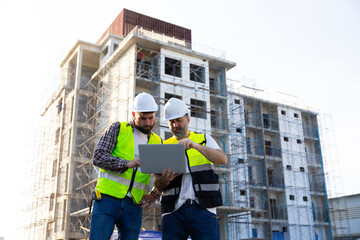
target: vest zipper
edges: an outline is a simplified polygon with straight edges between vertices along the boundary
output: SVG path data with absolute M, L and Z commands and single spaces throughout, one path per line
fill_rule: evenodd
M 190 163 L 189 158 L 187 153 L 186 151 L 186 155 L 185 153 L 187 160 L 187 164 L 188 162 L 187 167 L 188 165 L 189 172 L 191 176 L 191 177 L 192 179 L 192 172 L 190 167 Z M 195 186 L 193 180 L 193 179 L 190 180 L 192 180 L 192 185 L 194 192 L 195 193 L 196 193 Z M 183 185 L 180 185 L 180 187 L 179 194 L 182 186 Z
M 138 168 L 136 168 L 138 167 L 134 168 L 131 180 L 129 187 L 129 188 L 126 195 L 130 192 L 130 194 L 133 186 L 133 185 L 136 173 Z
M 133 172 L 131 180 L 129 187 L 129 188 L 126 195 L 125 196 L 130 192 L 131 195 L 131 192 L 133 185 L 135 177 L 137 171 L 137 167 L 133 169 Z M 134 126 L 130 124 L 132 128 L 133 136 L 134 134 Z M 148 139 L 149 141 L 149 137 L 148 135 Z M 135 141 L 134 144 L 135 146 Z

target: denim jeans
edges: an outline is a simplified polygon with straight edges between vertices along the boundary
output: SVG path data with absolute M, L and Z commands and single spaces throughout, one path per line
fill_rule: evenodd
M 109 240 L 113 232 L 114 226 L 116 225 L 119 235 L 118 240 L 138 240 L 141 226 L 142 222 L 142 209 L 134 204 L 132 198 L 126 197 L 123 199 L 119 199 L 106 195 L 102 194 L 102 199 L 95 201 L 93 208 L 91 219 L 90 234 L 90 240 Z
M 197 205 L 183 205 L 176 211 L 163 217 L 162 218 L 162 240 L 186 240 L 190 236 L 192 240 L 219 240 L 220 238 L 219 227 L 216 215 L 203 208 L 196 204 Z

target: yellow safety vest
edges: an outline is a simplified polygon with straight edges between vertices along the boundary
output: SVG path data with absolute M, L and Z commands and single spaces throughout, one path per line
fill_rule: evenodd
M 191 173 L 192 172 L 205 170 L 209 170 L 213 169 L 212 165 L 214 164 L 207 159 L 198 151 L 194 149 L 188 149 L 187 151 L 186 149 L 186 154 L 189 160 L 189 165 Z M 206 142 L 204 134 L 199 134 L 192 132 L 190 132 L 190 134 L 188 138 L 192 140 L 196 143 L 198 143 L 204 146 Z M 171 137 L 163 142 L 165 144 L 176 144 L 179 142 L 178 141 L 175 137 Z
M 140 170 L 134 171 L 134 168 L 129 168 L 127 171 L 121 174 L 117 174 L 113 172 L 102 169 L 100 169 L 100 174 L 98 180 L 97 185 L 95 189 L 100 191 L 101 193 L 109 195 L 118 198 L 124 198 L 127 194 L 132 183 L 132 187 L 130 190 L 133 199 L 136 204 L 141 200 L 143 195 L 147 193 L 149 187 L 150 175 L 142 173 Z M 131 125 L 126 122 L 122 122 L 120 126 L 120 130 L 117 139 L 117 143 L 111 155 L 123 159 L 131 161 L 135 159 L 135 153 L 133 129 Z M 162 141 L 160 137 L 154 133 L 151 132 L 148 140 L 148 144 L 160 144 Z
M 213 163 L 204 157 L 200 152 L 195 149 L 187 149 L 186 153 L 188 160 L 188 164 L 190 169 L 190 173 L 192 177 L 192 183 L 195 191 L 195 195 L 198 199 L 200 206 L 204 208 L 209 208 L 216 207 L 222 205 L 222 199 L 219 184 L 219 179 L 217 174 L 215 173 Z M 170 182 L 166 190 L 163 191 L 163 195 L 161 203 L 161 212 L 164 213 L 172 212 L 174 209 L 175 203 L 179 196 L 181 188 L 182 178 L 182 174 Z M 193 140 L 194 142 L 202 145 L 206 145 L 206 139 L 204 134 L 200 134 L 192 132 L 190 132 L 189 139 Z M 165 144 L 177 144 L 178 140 L 174 137 L 168 139 L 163 142 Z

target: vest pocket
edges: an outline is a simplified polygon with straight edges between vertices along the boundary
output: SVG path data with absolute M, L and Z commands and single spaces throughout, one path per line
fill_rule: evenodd
M 162 196 L 161 203 L 161 212 L 164 213 L 170 212 L 174 210 L 175 206 L 175 203 L 177 199 L 178 195 L 171 195 L 169 196 Z
M 219 183 L 219 178 L 217 174 L 212 170 L 206 170 L 208 171 L 194 172 L 193 172 L 192 176 L 194 185 L 199 184 L 208 184 Z
M 200 196 L 198 196 L 199 204 L 202 208 L 211 208 L 223 205 L 221 194 L 219 190 L 218 191 L 210 192 L 200 192 Z

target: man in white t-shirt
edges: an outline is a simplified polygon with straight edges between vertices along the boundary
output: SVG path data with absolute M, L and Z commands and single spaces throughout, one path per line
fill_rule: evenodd
M 163 195 L 161 200 L 162 222 L 162 240 L 185 240 L 190 236 L 192 240 L 203 239 L 220 239 L 219 227 L 216 215 L 216 207 L 222 205 L 222 199 L 219 186 L 218 176 L 214 171 L 213 163 L 221 165 L 227 163 L 227 157 L 210 135 L 189 132 L 188 127 L 190 120 L 189 111 L 184 102 L 176 98 L 171 98 L 166 104 L 164 109 L 165 113 L 165 119 L 168 120 L 169 127 L 174 136 L 162 142 L 165 144 L 184 144 L 186 151 L 188 172 L 177 176 L 169 182 L 166 178 L 158 176 L 154 186 L 159 190 L 163 191 Z

